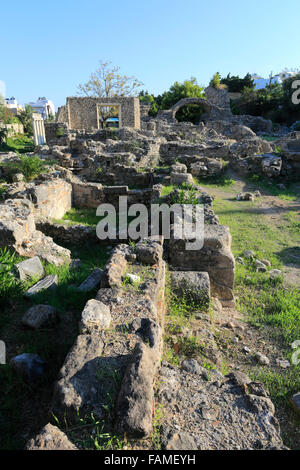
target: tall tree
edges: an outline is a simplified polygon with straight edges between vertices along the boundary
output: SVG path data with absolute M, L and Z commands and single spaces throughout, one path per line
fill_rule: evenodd
M 100 98 L 105 97 L 130 96 L 135 96 L 138 94 L 138 90 L 142 84 L 136 77 L 132 76 L 122 75 L 120 72 L 120 67 L 112 65 L 111 61 L 100 61 L 100 65 L 90 76 L 89 80 L 85 83 L 78 86 L 78 93 L 83 96 L 98 97 Z M 100 110 L 101 117 L 103 124 L 108 117 L 117 115 L 117 109 L 112 107 L 105 107 Z

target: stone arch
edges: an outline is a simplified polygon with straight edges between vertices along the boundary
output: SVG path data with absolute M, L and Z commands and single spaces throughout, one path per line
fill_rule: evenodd
M 176 118 L 176 114 L 181 107 L 191 104 L 196 104 L 200 105 L 204 108 L 205 112 L 202 117 L 203 121 L 205 122 L 210 119 L 228 119 L 228 113 L 223 109 L 210 102 L 210 101 L 202 98 L 193 97 L 189 98 L 184 98 L 179 101 L 168 110 L 163 110 L 159 111 L 157 118 L 165 120 L 173 123 L 177 122 Z
M 206 100 L 202 98 L 190 97 L 192 98 L 184 98 L 179 101 L 170 109 L 170 113 L 173 119 L 175 119 L 176 114 L 179 110 L 181 108 L 184 106 L 192 104 L 197 104 L 202 106 L 205 110 L 205 114 L 209 116 L 210 116 L 213 106 L 211 103 Z

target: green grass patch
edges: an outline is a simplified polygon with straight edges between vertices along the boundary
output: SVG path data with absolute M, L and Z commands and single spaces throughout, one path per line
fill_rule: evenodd
M 255 174 L 247 177 L 247 181 L 255 185 L 256 187 L 255 189 L 263 190 L 266 194 L 276 196 L 282 200 L 291 201 L 295 201 L 300 198 L 299 182 L 292 181 L 288 182 L 284 181 L 284 185 L 286 186 L 286 189 L 280 189 L 278 186 L 279 183 L 282 183 L 282 181 L 278 179 L 273 179 L 271 180 L 261 175 Z
M 223 187 L 223 189 L 229 188 L 234 185 L 235 181 L 224 174 L 223 174 L 219 176 L 213 176 L 205 178 L 194 177 L 195 183 L 204 187 L 217 188 Z
M 64 215 L 62 219 L 51 219 L 54 223 L 71 225 L 75 225 L 80 224 L 78 225 L 96 226 L 101 219 L 99 216 L 96 216 L 96 209 L 80 209 L 72 208 Z
M 1 144 L 0 149 L 1 152 L 13 151 L 17 151 L 21 153 L 31 152 L 34 150 L 35 146 L 33 141 L 31 137 L 21 134 L 15 136 L 6 138 L 6 141 Z
M 229 201 L 217 197 L 213 204 L 215 212 L 219 218 L 221 224 L 229 226 L 232 237 L 232 247 L 233 253 L 237 256 L 241 255 L 245 250 L 253 250 L 258 258 L 268 258 L 274 267 L 281 267 L 281 262 L 285 260 L 286 250 L 292 247 L 297 247 L 299 243 L 299 238 L 298 227 L 295 221 L 294 215 L 296 211 L 289 211 L 288 220 L 275 224 L 265 217 L 255 201 L 239 201 L 235 200 Z

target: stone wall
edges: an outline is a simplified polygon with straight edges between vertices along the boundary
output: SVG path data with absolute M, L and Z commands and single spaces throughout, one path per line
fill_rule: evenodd
M 65 113 L 68 119 L 68 124 L 71 129 L 99 129 L 99 122 L 98 107 L 103 105 L 104 106 L 112 105 L 113 106 L 119 107 L 119 127 L 130 127 L 140 129 L 140 106 L 139 99 L 135 97 L 114 97 L 110 98 L 74 97 L 69 97 L 66 104 L 67 110 Z
M 68 125 L 64 122 L 52 122 L 48 123 L 46 122 L 44 123 L 45 129 L 46 141 L 48 145 L 51 143 L 53 144 L 54 142 L 58 145 L 66 145 L 69 143 L 65 140 L 68 134 Z
M 9 136 L 17 134 L 22 134 L 24 133 L 24 129 L 23 124 L 19 123 L 14 123 L 10 124 L 6 124 L 4 127 L 8 130 L 8 134 Z
M 142 203 L 149 206 L 152 198 L 152 189 L 135 190 L 131 190 L 126 186 L 103 186 L 99 183 L 73 183 L 73 206 L 77 208 L 97 208 L 100 204 L 107 203 L 114 205 L 117 210 L 119 203 L 119 196 L 128 196 L 128 204 Z
M 36 184 L 28 190 L 28 195 L 34 205 L 34 213 L 37 218 L 44 217 L 54 218 L 58 219 L 62 218 L 67 211 L 71 209 L 72 205 L 72 185 L 61 179 L 57 179 L 38 184 Z

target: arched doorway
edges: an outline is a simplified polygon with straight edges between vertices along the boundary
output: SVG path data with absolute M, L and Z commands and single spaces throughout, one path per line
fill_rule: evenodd
M 208 118 L 210 116 L 213 106 L 206 100 L 202 98 L 184 98 L 178 102 L 171 108 L 172 118 L 174 118 L 180 122 L 184 121 L 188 121 L 194 123 L 192 124 L 197 124 L 201 121 Z

